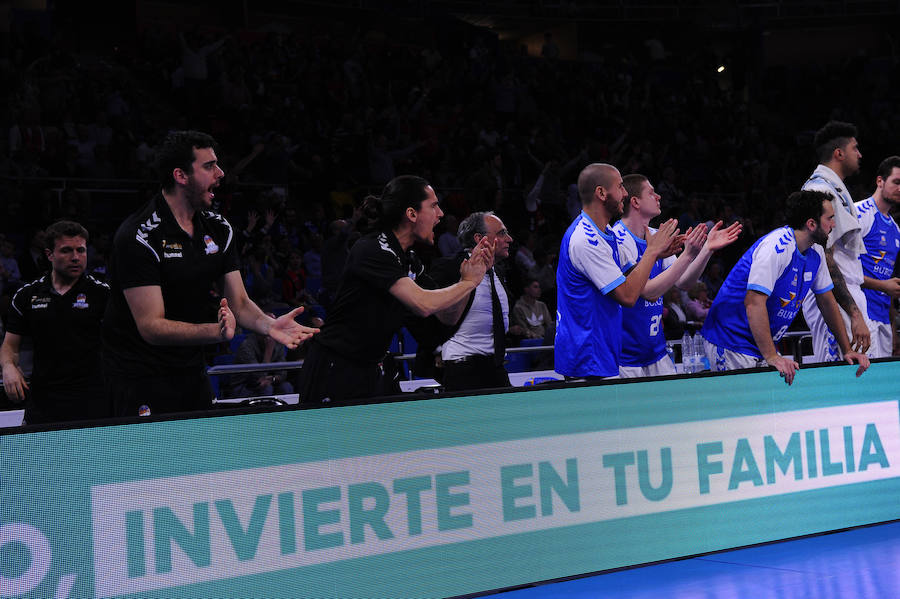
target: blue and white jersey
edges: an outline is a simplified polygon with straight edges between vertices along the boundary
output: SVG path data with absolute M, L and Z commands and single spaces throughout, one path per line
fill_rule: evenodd
M 618 252 L 612 230 L 601 231 L 583 211 L 568 228 L 562 240 L 557 275 L 557 322 L 555 342 L 555 371 L 566 376 L 591 376 L 608 377 L 617 376 L 622 334 L 622 307 L 609 293 L 624 282 L 625 278 L 618 265 Z
M 758 358 L 762 358 L 749 326 L 744 301 L 748 290 L 755 290 L 769 297 L 766 302 L 772 338 L 777 343 L 787 330 L 800 309 L 802 300 L 810 290 L 817 294 L 828 292 L 833 286 L 825 261 L 823 249 L 816 243 L 803 253 L 798 252 L 793 229 L 786 226 L 771 232 L 758 240 L 744 254 L 729 274 L 719 291 L 708 314 L 701 332 L 705 339 L 717 346 Z
M 883 215 L 878 209 L 873 196 L 855 204 L 867 253 L 859 256 L 864 275 L 873 279 L 886 280 L 892 276 L 900 242 L 900 229 L 891 217 Z M 877 322 L 890 323 L 889 312 L 890 298 L 887 294 L 867 288 L 863 288 L 866 299 L 868 318 Z
M 666 354 L 666 344 L 662 329 L 663 297 L 651 302 L 640 296 L 633 307 L 623 307 L 623 336 L 620 366 L 648 366 L 656 362 Z M 620 219 L 612 228 L 617 243 L 619 266 L 625 274 L 636 266 L 642 257 L 647 247 L 647 242 L 636 236 Z M 651 271 L 650 278 L 654 278 L 675 262 L 675 256 L 656 260 Z M 650 229 L 651 234 L 656 234 L 656 229 Z

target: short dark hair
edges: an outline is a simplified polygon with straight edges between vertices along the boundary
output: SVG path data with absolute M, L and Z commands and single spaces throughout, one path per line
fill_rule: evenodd
M 425 188 L 429 186 L 429 182 L 419 176 L 403 175 L 395 178 L 388 182 L 380 196 L 370 195 L 365 198 L 363 206 L 364 212 L 367 217 L 377 221 L 377 230 L 384 232 L 391 231 L 402 223 L 407 209 L 411 207 L 418 211 L 427 196 Z
M 577 186 L 579 197 L 583 206 L 590 205 L 593 201 L 596 188 L 600 186 L 608 189 L 611 184 L 611 173 L 616 167 L 605 163 L 592 163 L 582 169 L 577 180 Z
M 84 238 L 86 242 L 89 241 L 89 232 L 80 224 L 74 221 L 62 220 L 50 225 L 45 232 L 45 248 L 54 252 L 56 242 L 59 238 L 66 237 L 80 237 Z
M 832 120 L 818 130 L 814 138 L 814 145 L 816 149 L 817 157 L 820 164 L 828 162 L 831 158 L 835 149 L 845 146 L 851 138 L 856 138 L 858 132 L 856 126 L 850 123 Z
M 631 208 L 631 197 L 639 196 L 644 182 L 649 182 L 649 179 L 645 175 L 633 173 L 623 177 L 623 183 L 628 194 L 628 196 L 623 205 L 623 214 L 628 215 Z
M 785 209 L 787 223 L 792 229 L 799 230 L 803 229 L 807 220 L 811 218 L 817 222 L 817 224 L 824 211 L 824 202 L 833 200 L 833 196 L 826 192 L 810 190 L 804 190 L 792 193 L 787 199 Z
M 877 169 L 876 175 L 884 180 L 889 178 L 891 173 L 894 168 L 900 168 L 900 156 L 895 155 L 884 159 L 879 165 Z
M 479 234 L 483 236 L 487 234 L 487 228 L 485 222 L 485 218 L 489 215 L 493 215 L 493 212 L 487 211 L 471 212 L 459 225 L 457 233 L 457 238 L 464 249 L 469 249 L 474 248 L 475 244 L 474 235 Z
M 157 150 L 157 155 L 155 164 L 162 190 L 171 191 L 176 184 L 172 173 L 178 167 L 189 175 L 193 172 L 192 165 L 195 159 L 194 149 L 211 148 L 218 153 L 218 145 L 212 136 L 202 132 L 189 130 L 170 132 L 162 142 Z

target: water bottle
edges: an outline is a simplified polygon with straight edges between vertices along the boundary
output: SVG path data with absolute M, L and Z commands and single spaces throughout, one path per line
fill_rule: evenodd
M 706 370 L 710 370 L 710 364 L 705 352 L 704 342 L 703 338 L 698 331 L 693 337 L 693 347 L 697 358 L 695 372 L 700 372 Z
M 688 374 L 693 373 L 694 362 L 693 358 L 694 354 L 692 337 L 686 330 L 682 338 L 682 363 L 683 373 Z

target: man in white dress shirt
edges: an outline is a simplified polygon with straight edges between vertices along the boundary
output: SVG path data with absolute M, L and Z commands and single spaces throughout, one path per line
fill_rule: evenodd
M 474 212 L 459 224 L 458 237 L 464 249 L 456 258 L 446 259 L 435 263 L 429 273 L 439 284 L 447 284 L 443 273 L 454 273 L 458 271 L 458 263 L 485 238 L 494 246 L 494 268 L 488 270 L 481 282 L 472 293 L 452 335 L 443 344 L 441 353 L 444 367 L 443 382 L 444 390 L 453 391 L 472 389 L 505 387 L 510 385 L 508 375 L 504 367 L 505 347 L 505 336 L 509 326 L 510 303 L 504 282 L 497 272 L 496 264 L 509 257 L 509 248 L 512 238 L 502 220 L 491 212 Z M 444 262 L 448 268 L 442 268 Z

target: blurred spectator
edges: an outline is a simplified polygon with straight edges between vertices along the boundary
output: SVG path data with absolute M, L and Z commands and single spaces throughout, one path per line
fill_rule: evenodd
M 515 303 L 511 316 L 510 333 L 528 339 L 543 339 L 552 344 L 555 329 L 555 323 L 546 304 L 540 300 L 542 289 L 538 280 L 534 278 L 529 278 L 523 288 L 523 294 Z
M 311 246 L 303 255 L 303 265 L 307 276 L 306 286 L 310 293 L 314 295 L 318 293 L 322 283 L 322 248 L 323 244 L 322 235 L 318 233 L 314 233 L 310 239 Z
M 555 253 L 547 252 L 542 249 L 539 249 L 534 252 L 536 266 L 534 270 L 534 276 L 538 281 L 544 297 L 548 302 L 551 308 L 555 308 L 556 284 L 557 255 Z
M 11 240 L 3 239 L 0 242 L 0 292 L 11 294 L 20 287 L 23 281 L 17 260 L 14 256 L 15 247 Z
M 722 264 L 717 260 L 713 260 L 708 265 L 706 270 L 700 279 L 706 285 L 708 297 L 713 300 L 717 294 L 719 289 L 724 281 L 724 277 L 722 273 Z
M 45 233 L 43 229 L 38 229 L 32 235 L 27 249 L 19 263 L 22 280 L 30 281 L 38 278 L 43 274 L 49 271 L 50 264 L 43 250 L 45 243 Z
M 271 264 L 266 246 L 261 243 L 252 248 L 249 257 L 244 266 L 244 280 L 248 295 L 259 307 L 270 306 L 275 299 L 273 287 L 275 276 L 275 270 Z
M 711 301 L 708 296 L 706 286 L 703 282 L 698 281 L 688 292 L 689 300 L 685 307 L 685 312 L 688 320 L 702 323 L 705 319 L 709 311 L 711 305 Z
M 447 214 L 444 218 L 439 226 L 443 226 L 445 230 L 440 236 L 437 243 L 440 256 L 447 257 L 456 255 L 462 248 L 457 236 L 459 221 L 455 215 Z
M 663 327 L 665 336 L 667 340 L 675 340 L 679 339 L 683 336 L 688 319 L 685 308 L 682 303 L 680 290 L 676 287 L 672 287 L 664 296 L 663 315 Z
M 302 256 L 299 250 L 294 249 L 290 251 L 286 269 L 284 273 L 282 285 L 282 300 L 292 307 L 296 307 L 304 303 L 305 293 L 305 273 L 303 269 L 303 263 Z
M 521 276 L 525 278 L 537 276 L 537 264 L 533 252 L 537 243 L 537 236 L 531 232 L 524 231 L 520 235 L 519 239 L 523 239 L 524 243 L 520 245 L 515 255 L 515 264 Z
M 293 386 L 287 380 L 287 371 L 272 370 L 264 372 L 254 372 L 231 375 L 231 390 L 228 397 L 253 397 L 277 395 L 281 395 L 293 393 Z M 271 337 L 254 332 L 249 334 L 240 344 L 235 355 L 235 364 L 255 364 L 285 362 L 286 348 L 274 341 Z M 274 319 L 274 314 L 267 314 Z

